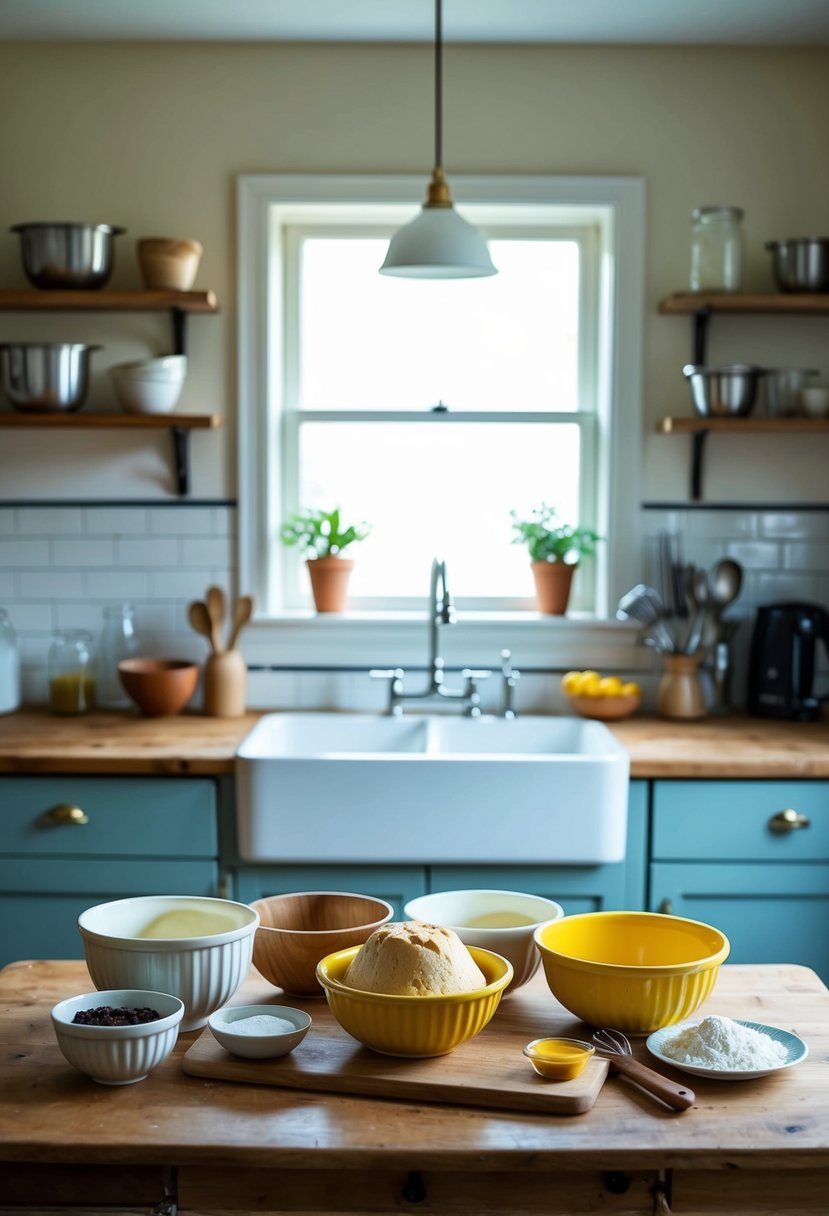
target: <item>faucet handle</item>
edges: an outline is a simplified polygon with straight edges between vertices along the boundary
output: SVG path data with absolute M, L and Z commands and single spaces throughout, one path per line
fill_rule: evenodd
M 371 679 L 403 679 L 404 672 L 402 668 L 396 668 L 392 669 L 370 669 L 368 674 Z
M 520 672 L 512 667 L 511 656 L 511 652 L 508 648 L 501 651 L 501 668 L 503 679 L 510 681 L 517 681 L 520 677 Z
M 492 676 L 492 671 L 488 669 L 477 669 L 463 668 L 460 675 L 466 680 L 476 682 L 480 680 L 486 679 Z

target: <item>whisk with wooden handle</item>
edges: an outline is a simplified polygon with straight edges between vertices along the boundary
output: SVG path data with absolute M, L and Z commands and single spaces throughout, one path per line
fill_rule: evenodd
M 695 1093 L 685 1085 L 680 1086 L 661 1074 L 654 1071 L 633 1057 L 630 1043 L 626 1036 L 617 1030 L 604 1028 L 594 1032 L 592 1037 L 597 1053 L 608 1059 L 613 1069 L 626 1076 L 640 1087 L 677 1111 L 687 1110 L 696 1100 Z

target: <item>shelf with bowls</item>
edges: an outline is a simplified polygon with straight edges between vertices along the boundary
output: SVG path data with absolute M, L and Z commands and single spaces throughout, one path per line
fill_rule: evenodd
M 0 290 L 0 311 L 43 312 L 169 312 L 172 321 L 174 354 L 186 355 L 186 318 L 190 315 L 214 315 L 220 311 L 214 291 L 132 290 L 13 288 Z M 62 410 L 53 412 L 0 412 L 0 427 L 23 428 L 55 427 L 68 429 L 113 428 L 137 430 L 167 429 L 172 437 L 175 483 L 178 496 L 185 496 L 189 490 L 189 438 L 192 430 L 215 429 L 222 425 L 221 415 L 213 414 L 133 414 L 114 412 L 78 413 Z
M 694 319 L 692 361 L 695 365 L 704 366 L 708 323 L 713 315 L 791 316 L 796 317 L 829 315 L 829 293 L 801 292 L 740 293 L 735 292 L 676 292 L 659 301 L 658 314 L 666 316 L 690 316 Z M 699 501 L 702 496 L 703 457 L 705 440 L 709 433 L 744 434 L 829 434 L 829 419 L 809 417 L 756 418 L 750 417 L 669 417 L 658 419 L 656 430 L 661 435 L 689 434 L 692 438 L 690 492 L 692 500 Z

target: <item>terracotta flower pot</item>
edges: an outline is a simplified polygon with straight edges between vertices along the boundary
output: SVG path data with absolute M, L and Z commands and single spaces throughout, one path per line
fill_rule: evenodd
M 577 565 L 558 562 L 537 561 L 531 563 L 535 584 L 538 611 L 545 614 L 565 615 L 568 604 L 572 581 Z
M 307 564 L 317 613 L 332 612 L 342 612 L 346 605 L 349 577 L 354 564 L 353 560 L 345 559 L 335 556 L 329 556 L 324 558 L 308 559 Z

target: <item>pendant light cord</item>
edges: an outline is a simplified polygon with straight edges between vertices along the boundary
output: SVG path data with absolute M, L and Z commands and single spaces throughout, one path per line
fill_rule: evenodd
M 435 100 L 435 167 L 442 167 L 442 0 L 435 0 L 435 70 L 434 74 Z

